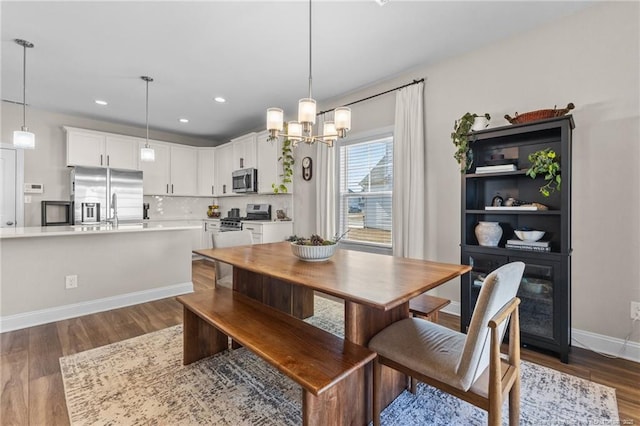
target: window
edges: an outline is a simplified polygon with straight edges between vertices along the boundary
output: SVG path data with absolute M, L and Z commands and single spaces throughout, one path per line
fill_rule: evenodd
M 391 247 L 393 167 L 393 136 L 381 136 L 345 144 L 339 148 L 339 182 L 338 223 L 339 235 L 349 230 L 344 238 L 346 242 L 369 244 L 387 247 Z

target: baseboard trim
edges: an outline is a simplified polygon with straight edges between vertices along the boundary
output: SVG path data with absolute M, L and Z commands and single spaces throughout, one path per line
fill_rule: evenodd
M 192 281 L 149 290 L 141 291 L 84 302 L 18 314 L 0 317 L 0 333 L 16 330 L 57 321 L 138 304 L 193 292 L 193 285 Z
M 621 358 L 640 363 L 640 343 L 628 341 L 625 348 L 625 340 L 578 329 L 572 328 L 572 345 L 598 353 Z M 460 302 L 453 301 L 441 311 L 456 316 L 460 316 Z

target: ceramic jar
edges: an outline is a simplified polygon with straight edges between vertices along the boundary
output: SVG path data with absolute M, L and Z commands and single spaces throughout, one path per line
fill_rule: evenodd
M 498 222 L 492 222 L 480 221 L 475 228 L 475 234 L 477 238 L 479 245 L 483 246 L 487 246 L 496 247 L 501 239 L 503 232 L 502 228 Z

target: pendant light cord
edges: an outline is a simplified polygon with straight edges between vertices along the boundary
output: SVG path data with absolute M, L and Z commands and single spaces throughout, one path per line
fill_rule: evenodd
M 26 49 L 26 45 L 23 45 L 23 127 L 23 131 L 26 126 Z
M 148 103 L 149 95 L 148 97 L 149 92 L 148 88 L 149 84 L 149 79 L 146 79 L 146 146 L 148 149 L 149 145 L 149 118 L 148 120 L 149 114 L 149 106 L 148 108 L 149 101 Z
M 312 99 L 312 7 L 311 0 L 309 0 L 309 98 Z

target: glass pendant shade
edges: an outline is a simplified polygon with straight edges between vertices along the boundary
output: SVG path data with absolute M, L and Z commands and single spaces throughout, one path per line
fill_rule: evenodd
M 13 144 L 16 148 L 29 149 L 35 149 L 35 136 L 33 133 L 26 131 L 26 128 L 22 128 L 24 129 L 20 131 L 13 131 Z
M 316 100 L 309 98 L 304 98 L 299 100 L 298 115 L 298 121 L 301 123 L 310 123 L 315 124 L 316 118 Z
M 323 133 L 324 139 L 334 141 L 338 139 L 338 135 L 335 124 L 333 121 L 325 121 L 323 127 Z
M 288 134 L 292 140 L 301 140 L 302 138 L 302 126 L 299 122 L 295 121 L 291 121 L 289 122 L 288 123 Z
M 279 108 L 269 108 L 267 111 L 267 130 L 272 130 L 283 131 L 283 110 Z
M 155 160 L 155 150 L 147 145 L 143 147 L 142 147 L 140 151 L 140 161 L 149 162 L 154 162 Z
M 335 128 L 338 130 L 345 130 L 347 131 L 351 129 L 351 112 L 350 108 L 346 107 L 340 107 L 335 109 L 334 115 L 335 123 Z

